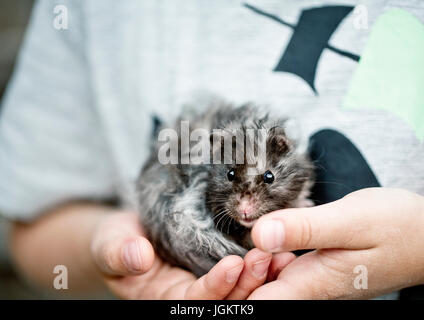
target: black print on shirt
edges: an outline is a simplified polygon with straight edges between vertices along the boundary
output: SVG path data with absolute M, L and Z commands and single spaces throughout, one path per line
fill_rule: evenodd
M 244 6 L 254 12 L 293 29 L 293 34 L 283 54 L 273 71 L 276 72 L 286 72 L 294 74 L 303 79 L 311 88 L 315 94 L 318 94 L 315 85 L 315 78 L 317 65 L 324 49 L 328 49 L 352 60 L 359 61 L 360 57 L 354 54 L 334 47 L 328 44 L 330 38 L 342 21 L 354 8 L 353 6 L 324 6 L 302 10 L 298 23 L 294 25 L 284 21 L 275 15 L 271 14 L 245 3 Z

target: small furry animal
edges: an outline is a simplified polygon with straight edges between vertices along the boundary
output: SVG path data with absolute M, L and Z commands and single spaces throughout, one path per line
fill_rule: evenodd
M 290 207 L 312 206 L 314 204 L 308 198 L 313 182 L 313 166 L 305 154 L 301 154 L 297 151 L 296 144 L 286 134 L 284 128 L 285 119 L 271 119 L 269 115 L 253 104 L 247 104 L 237 107 L 222 101 L 213 101 L 204 113 L 196 114 L 188 114 L 180 117 L 173 128 L 177 133 L 181 131 L 182 121 L 189 120 L 190 133 L 199 128 L 207 130 L 210 139 L 204 142 L 210 150 L 210 164 L 162 164 L 158 159 L 158 155 L 165 142 L 154 142 L 152 153 L 137 181 L 137 191 L 141 222 L 154 246 L 157 253 L 165 260 L 175 265 L 189 269 L 198 276 L 205 274 L 223 257 L 234 254 L 242 256 L 253 247 L 250 237 L 250 228 L 259 217 L 272 211 Z M 260 149 L 260 139 L 247 133 L 252 130 L 264 132 L 266 155 L 262 160 L 258 153 Z M 182 149 L 181 135 L 166 142 L 177 150 L 181 156 L 188 152 Z M 229 141 L 232 148 L 225 148 L 225 139 L 226 135 L 232 135 Z M 218 137 L 213 129 L 222 129 Z M 189 142 L 189 147 L 193 148 L 194 142 Z

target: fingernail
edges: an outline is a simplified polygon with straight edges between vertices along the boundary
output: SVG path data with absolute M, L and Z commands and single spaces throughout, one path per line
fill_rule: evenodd
M 269 264 L 271 260 L 271 258 L 270 258 L 263 260 L 259 261 L 254 264 L 253 263 L 252 271 L 253 275 L 257 278 L 260 279 L 264 278 L 268 270 Z
M 138 240 L 126 244 L 123 250 L 124 265 L 125 264 L 130 270 L 135 271 L 141 271 L 142 267 L 142 262 L 140 252 L 140 246 L 138 242 Z
M 283 223 L 277 220 L 265 220 L 260 226 L 261 230 L 260 228 L 261 244 L 263 249 L 269 252 L 274 252 L 279 251 L 283 243 L 285 235 L 284 227 Z
M 233 283 L 238 280 L 238 278 L 243 268 L 243 264 L 233 268 L 226 272 L 226 281 L 229 283 Z

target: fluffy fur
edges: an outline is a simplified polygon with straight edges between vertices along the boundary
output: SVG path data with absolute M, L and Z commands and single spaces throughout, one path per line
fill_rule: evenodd
M 255 218 L 275 210 L 290 207 L 309 206 L 313 204 L 307 199 L 313 180 L 313 168 L 306 156 L 298 153 L 294 142 L 287 137 L 284 130 L 284 119 L 271 119 L 266 113 L 256 106 L 249 104 L 237 107 L 221 101 L 215 101 L 201 114 L 183 115 L 174 127 L 179 134 L 181 120 L 190 120 L 190 131 L 200 127 L 209 131 L 213 142 L 212 129 L 224 129 L 226 133 L 237 128 L 247 146 L 249 137 L 245 134 L 247 129 L 266 129 L 266 162 L 257 165 L 258 175 L 247 174 L 249 153 L 244 151 L 244 164 L 235 164 L 237 154 L 234 147 L 230 156 L 232 163 L 228 164 L 172 165 L 161 165 L 158 160 L 159 143 L 154 144 L 151 156 L 142 171 L 137 181 L 137 188 L 141 221 L 158 254 L 165 260 L 175 265 L 187 268 L 199 276 L 205 273 L 223 257 L 233 254 L 243 256 L 252 246 L 250 239 L 250 230 L 239 223 L 239 215 L 236 209 L 240 197 L 247 194 L 255 200 Z M 274 173 L 275 181 L 271 184 L 263 183 L 263 167 Z M 236 173 L 235 181 L 228 181 L 227 174 L 230 169 L 234 169 Z M 223 146 L 222 142 L 211 149 L 211 157 Z M 258 151 L 258 146 L 254 140 L 254 149 Z M 179 139 L 173 142 L 181 146 Z M 220 155 L 224 156 L 223 148 Z

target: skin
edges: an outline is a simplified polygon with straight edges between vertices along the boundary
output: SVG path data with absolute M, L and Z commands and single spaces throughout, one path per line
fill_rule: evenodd
M 250 299 L 360 299 L 376 297 L 406 287 L 424 284 L 424 197 L 404 190 L 379 188 L 371 188 L 355 192 L 335 202 L 311 208 L 287 209 L 274 212 L 260 218 L 254 226 L 252 232 L 253 241 L 258 248 L 268 252 L 285 252 L 301 249 L 317 249 L 292 260 L 284 269 L 274 268 L 278 278 L 258 288 L 248 298 Z M 368 289 L 362 290 L 355 289 L 354 281 L 358 274 L 353 271 L 357 265 L 366 266 L 368 273 Z
M 138 215 L 133 212 L 116 211 L 115 209 L 86 203 L 64 205 L 46 213 L 43 217 L 31 224 L 26 225 L 16 223 L 13 228 L 11 238 L 11 250 L 17 269 L 31 282 L 41 287 L 52 289 L 53 279 L 57 275 L 53 273 L 54 266 L 61 264 L 67 266 L 69 278 L 69 290 L 60 291 L 60 294 L 83 293 L 107 288 L 118 297 L 125 299 L 245 299 L 269 277 L 270 264 L 282 268 L 290 261 L 291 256 L 284 253 L 275 256 L 257 249 L 251 250 L 243 259 L 237 256 L 228 256 L 223 259 L 206 275 L 198 279 L 189 272 L 169 265 L 156 256 L 150 243 L 145 237 L 138 221 Z
M 187 271 L 170 266 L 156 257 L 150 244 L 139 227 L 136 214 L 131 212 L 118 212 L 113 209 L 90 204 L 75 204 L 57 208 L 30 225 L 15 224 L 12 234 L 11 249 L 17 267 L 29 280 L 42 286 L 51 288 L 54 275 L 52 271 L 55 265 L 62 264 L 68 266 L 70 290 L 85 292 L 105 285 L 119 297 L 127 299 L 346 299 L 372 298 L 402 288 L 424 283 L 424 197 L 404 190 L 373 188 L 355 192 L 338 201 L 317 207 L 289 209 L 274 212 L 260 218 L 252 228 L 252 239 L 258 248 L 251 250 L 244 258 L 229 256 L 220 261 L 208 274 L 198 279 Z M 355 289 L 353 283 L 357 274 L 352 271 L 358 265 L 364 265 L 368 271 L 368 290 Z M 136 252 L 126 261 L 126 245 L 135 243 Z M 298 249 L 317 249 L 297 258 L 290 251 Z M 255 271 L 256 265 L 262 265 L 262 272 Z

